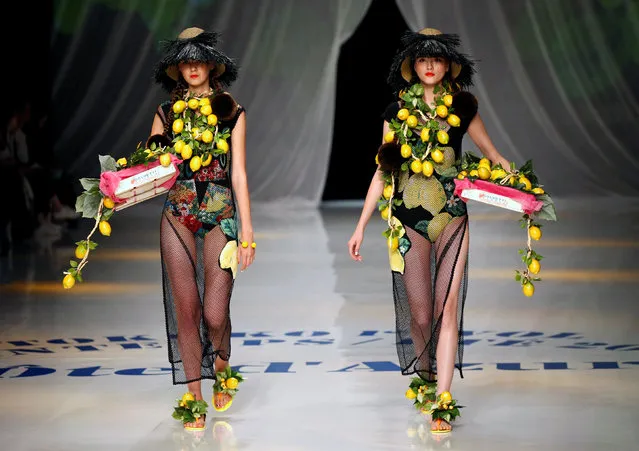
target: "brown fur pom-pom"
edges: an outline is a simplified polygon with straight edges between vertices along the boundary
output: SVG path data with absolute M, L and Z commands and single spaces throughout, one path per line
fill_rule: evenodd
M 213 112 L 219 119 L 224 120 L 228 120 L 234 117 L 238 109 L 238 105 L 230 94 L 225 92 L 215 96 L 211 100 L 211 107 Z
M 385 172 L 394 172 L 400 170 L 401 165 L 407 160 L 401 156 L 401 146 L 397 143 L 393 142 L 381 145 L 378 151 L 378 160 L 381 170 Z
M 453 97 L 453 102 L 452 106 L 456 115 L 460 117 L 462 120 L 469 121 L 474 117 L 478 110 L 478 105 L 477 100 L 474 95 L 467 91 L 461 91 L 454 94 Z

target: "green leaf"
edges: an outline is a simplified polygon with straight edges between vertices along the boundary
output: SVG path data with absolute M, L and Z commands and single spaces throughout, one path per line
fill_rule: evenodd
M 76 212 L 81 213 L 83 212 L 84 204 L 85 200 L 88 195 L 87 193 L 82 193 L 77 197 L 75 207 Z
M 102 219 L 107 221 L 110 220 L 114 213 L 114 210 L 112 209 L 105 209 L 103 210 Z
M 115 159 L 109 155 L 99 155 L 99 160 L 101 168 L 101 172 L 114 171 L 118 170 L 117 169 L 117 164 Z
M 100 179 L 96 178 L 82 178 L 79 180 L 82 186 L 85 191 L 92 191 L 98 189 L 99 189 L 99 185 Z
M 98 194 L 93 194 L 85 196 L 82 212 L 84 218 L 95 218 L 98 212 L 99 207 L 102 197 Z
M 155 151 L 157 147 L 157 146 L 155 142 L 152 142 L 150 146 L 150 150 Z
M 409 163 L 406 162 L 402 163 L 401 168 L 402 171 L 407 171 L 408 169 L 408 164 Z
M 70 266 L 73 268 L 77 268 L 78 264 L 78 262 L 74 260 L 71 260 L 70 262 Z
M 535 219 L 551 221 L 556 221 L 557 219 L 554 203 L 549 195 L 544 194 L 537 197 L 537 199 L 543 202 L 543 205 L 541 210 L 535 214 Z
M 82 275 L 83 274 L 79 271 L 77 271 L 75 276 L 77 280 L 77 281 L 82 282 L 84 281 Z
M 451 166 L 451 167 L 439 173 L 442 177 L 456 177 L 458 173 L 457 168 L 453 166 Z

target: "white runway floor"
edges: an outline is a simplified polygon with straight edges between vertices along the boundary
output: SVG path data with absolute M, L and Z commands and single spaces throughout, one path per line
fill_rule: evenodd
M 170 415 L 175 401 L 185 390 L 185 386 L 172 386 L 168 367 L 161 291 L 158 243 L 160 202 L 152 201 L 114 216 L 112 237 L 97 237 L 101 245 L 85 271 L 86 282 L 67 292 L 59 287 L 60 276 L 73 252 L 73 242 L 86 235 L 88 220 L 49 252 L 20 250 L 0 261 L 0 450 L 56 450 L 260 450 L 639 450 L 639 298 L 639 216 L 636 212 L 601 215 L 601 207 L 559 208 L 560 222 L 547 225 L 536 249 L 544 256 L 541 282 L 533 299 L 525 298 L 511 276 L 518 262 L 517 249 L 525 243 L 516 215 L 498 209 L 471 209 L 470 289 L 466 311 L 465 378 L 455 377 L 452 392 L 465 407 L 451 435 L 435 439 L 428 431 L 428 426 L 404 397 L 409 379 L 398 372 L 394 343 L 394 315 L 382 220 L 372 220 L 362 251 L 364 262 L 358 265 L 347 258 L 346 243 L 359 214 L 357 208 L 337 207 L 309 210 L 256 205 L 253 213 L 259 251 L 255 265 L 238 277 L 231 307 L 234 334 L 231 363 L 248 377 L 229 412 L 209 414 L 204 434 L 187 433 Z M 210 402 L 211 384 L 205 382 L 203 391 Z

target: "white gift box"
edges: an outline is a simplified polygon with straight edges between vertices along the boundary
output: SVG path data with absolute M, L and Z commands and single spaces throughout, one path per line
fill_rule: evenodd
M 463 189 L 461 193 L 461 198 L 470 199 L 497 207 L 506 209 L 522 213 L 524 212 L 522 206 L 518 201 L 505 196 L 478 189 Z
M 167 192 L 169 188 L 161 186 L 173 177 L 177 171 L 176 165 L 172 164 L 167 167 L 160 165 L 131 176 L 120 181 L 114 193 L 116 197 L 124 200 L 116 204 L 115 210 L 120 210 L 152 198 Z

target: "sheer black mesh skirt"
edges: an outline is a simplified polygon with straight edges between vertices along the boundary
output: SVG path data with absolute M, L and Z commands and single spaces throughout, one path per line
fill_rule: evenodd
M 230 339 L 231 335 L 230 302 L 234 279 L 231 271 L 220 267 L 220 256 L 229 240 L 219 225 L 203 233 L 194 233 L 165 210 L 162 216 L 161 225 L 161 254 L 165 313 L 168 342 L 168 357 L 173 369 L 173 384 L 182 384 L 204 379 L 215 379 L 215 361 L 217 357 L 225 361 L 229 361 L 231 350 Z
M 455 321 L 458 337 L 455 366 L 462 377 L 463 341 L 463 313 L 467 289 L 468 219 L 467 215 L 453 219 L 438 236 L 435 242 L 430 241 L 414 229 L 406 227 L 406 234 L 411 243 L 411 247 L 404 257 L 405 263 L 404 275 L 397 272 L 392 273 L 394 298 L 396 317 L 396 344 L 401 371 L 403 375 L 416 374 L 428 381 L 436 381 L 437 367 L 436 354 L 439 336 L 444 321 Z M 444 317 L 444 311 L 451 312 Z M 457 289 L 460 293 L 455 296 Z

